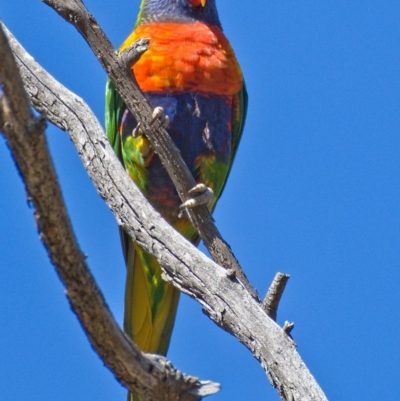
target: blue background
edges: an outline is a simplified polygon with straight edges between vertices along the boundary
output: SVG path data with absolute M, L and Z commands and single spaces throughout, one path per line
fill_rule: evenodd
M 323 2 L 314 0 L 244 1 L 218 0 L 219 15 L 243 68 L 250 98 L 248 117 L 243 140 L 227 186 L 214 216 L 218 226 L 262 297 L 277 270 L 292 275 L 277 315 L 280 325 L 285 319 L 296 323 L 293 335 L 300 353 L 330 400 L 396 400 L 400 392 L 399 311 L 400 298 L 399 245 L 400 56 L 399 1 L 345 1 Z M 64 290 L 40 242 L 22 184 L 5 143 L 0 138 L 0 400 L 125 400 L 125 392 L 92 350 L 66 300 Z M 175 365 L 190 374 L 222 383 L 222 391 L 212 399 L 279 400 L 259 364 L 238 341 L 218 328 L 201 311 L 200 305 L 183 295 L 169 355 Z M 117 320 L 121 323 L 124 285 L 124 267 L 115 220 L 91 184 L 66 133 L 49 126 L 46 134 L 78 240 Z M 48 71 L 87 102 L 103 122 L 105 74 L 79 34 L 52 10 L 37 0 L 0 0 L 0 16 L 23 45 Z M 100 1 L 84 1 L 117 47 L 133 28 L 140 0 Z

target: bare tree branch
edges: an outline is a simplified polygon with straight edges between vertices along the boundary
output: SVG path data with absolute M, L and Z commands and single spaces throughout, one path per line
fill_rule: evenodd
M 227 277 L 226 270 L 212 262 L 168 225 L 151 207 L 126 174 L 116 157 L 99 123 L 93 114 L 80 98 L 70 92 L 47 73 L 29 56 L 12 37 L 10 41 L 28 94 L 33 106 L 48 119 L 63 129 L 68 130 L 71 138 L 77 149 L 82 161 L 99 193 L 105 200 L 126 232 L 133 238 L 147 251 L 155 255 L 163 269 L 165 279 L 201 303 L 205 311 L 218 325 L 238 338 L 260 362 L 271 382 L 283 400 L 326 400 L 325 395 L 301 359 L 292 340 L 267 315 L 260 304 L 240 283 Z
M 141 127 L 150 141 L 153 149 L 157 153 L 170 176 L 183 202 L 188 199 L 188 191 L 197 184 L 183 160 L 179 151 L 163 128 L 151 126 L 153 110 L 138 87 L 130 68 L 131 64 L 126 64 L 127 60 L 124 53 L 120 54 L 116 51 L 94 18 L 87 10 L 80 0 L 41 0 L 46 4 L 53 8 L 67 21 L 75 26 L 89 45 L 118 90 L 127 106 L 134 116 L 136 120 L 141 122 Z M 215 225 L 211 216 L 206 206 L 199 206 L 194 209 L 187 209 L 188 214 L 194 226 L 216 263 L 228 269 L 228 275 L 234 273 L 239 281 L 245 286 L 255 299 L 259 299 L 257 293 L 252 287 L 227 243 L 223 239 Z
M 210 382 L 201 382 L 197 379 L 183 374 L 177 370 L 164 358 L 157 355 L 146 355 L 124 335 L 113 318 L 85 262 L 85 258 L 78 246 L 71 226 L 48 149 L 44 133 L 46 120 L 34 116 L 31 111 L 27 97 L 12 54 L 0 25 L 0 80 L 5 92 L 0 101 L 0 124 L 25 184 L 30 199 L 35 208 L 35 218 L 40 236 L 57 271 L 67 290 L 68 299 L 92 345 L 119 381 L 132 391 L 143 395 L 146 399 L 158 401 L 171 400 L 182 400 L 193 401 L 218 391 L 219 386 Z
M 263 308 L 266 312 L 270 318 L 276 321 L 277 314 L 277 310 L 280 300 L 285 288 L 286 284 L 290 277 L 289 274 L 277 273 L 274 278 L 269 288 L 265 298 L 263 302 Z

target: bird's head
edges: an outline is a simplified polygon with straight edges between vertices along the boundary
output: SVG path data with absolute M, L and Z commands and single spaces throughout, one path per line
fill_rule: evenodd
M 215 0 L 142 0 L 140 8 L 140 13 L 137 21 L 137 25 L 152 22 L 178 22 L 187 23 L 199 21 L 212 25 L 220 26 L 220 23 L 216 7 Z

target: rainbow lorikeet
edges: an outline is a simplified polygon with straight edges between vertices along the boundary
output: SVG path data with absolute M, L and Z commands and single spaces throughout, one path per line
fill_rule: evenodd
M 139 14 L 134 30 L 121 47 L 121 52 L 140 38 L 150 38 L 150 48 L 132 68 L 138 84 L 153 107 L 162 107 L 169 120 L 167 130 L 197 182 L 203 183 L 214 191 L 214 196 L 209 205 L 210 212 L 214 209 L 223 189 L 238 147 L 243 129 L 247 105 L 247 96 L 241 70 L 230 45 L 223 33 L 214 0 L 142 0 Z M 144 352 L 165 354 L 168 348 L 179 298 L 179 291 L 162 280 L 160 266 L 154 257 L 144 251 L 132 240 L 122 234 L 127 273 L 124 326 L 126 332 Z M 106 127 L 108 137 L 130 176 L 156 210 L 177 230 L 196 245 L 199 239 L 189 220 L 179 215 L 180 200 L 169 176 L 151 147 L 146 137 L 137 133 L 137 122 L 126 107 L 110 79 L 106 91 Z

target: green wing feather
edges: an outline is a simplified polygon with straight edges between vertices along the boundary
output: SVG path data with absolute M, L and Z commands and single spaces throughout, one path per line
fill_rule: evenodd
M 121 96 L 117 91 L 112 81 L 108 77 L 106 85 L 106 98 L 105 117 L 106 133 L 110 143 L 121 162 L 123 165 L 122 148 L 121 138 L 119 134 L 119 127 L 121 122 L 122 114 L 124 107 L 124 103 Z M 121 229 L 120 234 L 124 257 L 126 264 L 128 259 L 129 245 L 131 241 L 130 237 Z
M 235 96 L 237 97 L 233 104 L 232 115 L 232 154 L 227 173 L 224 183 L 218 197 L 215 202 L 219 199 L 224 189 L 232 167 L 240 142 L 243 132 L 247 113 L 248 101 L 248 97 L 245 83 L 244 82 L 241 91 Z
M 235 119 L 235 113 L 238 113 L 239 117 L 238 119 L 233 121 L 232 128 L 232 153 L 231 166 L 232 166 L 241 138 L 244 128 L 247 113 L 248 101 L 248 97 L 245 83 L 243 83 L 243 88 L 238 94 L 238 106 L 239 110 L 233 110 L 233 115 Z
M 122 148 L 121 141 L 119 133 L 119 126 L 121 121 L 123 108 L 123 101 L 120 95 L 116 90 L 114 84 L 108 77 L 106 85 L 106 100 L 105 115 L 106 133 L 109 140 L 115 152 L 122 162 Z

